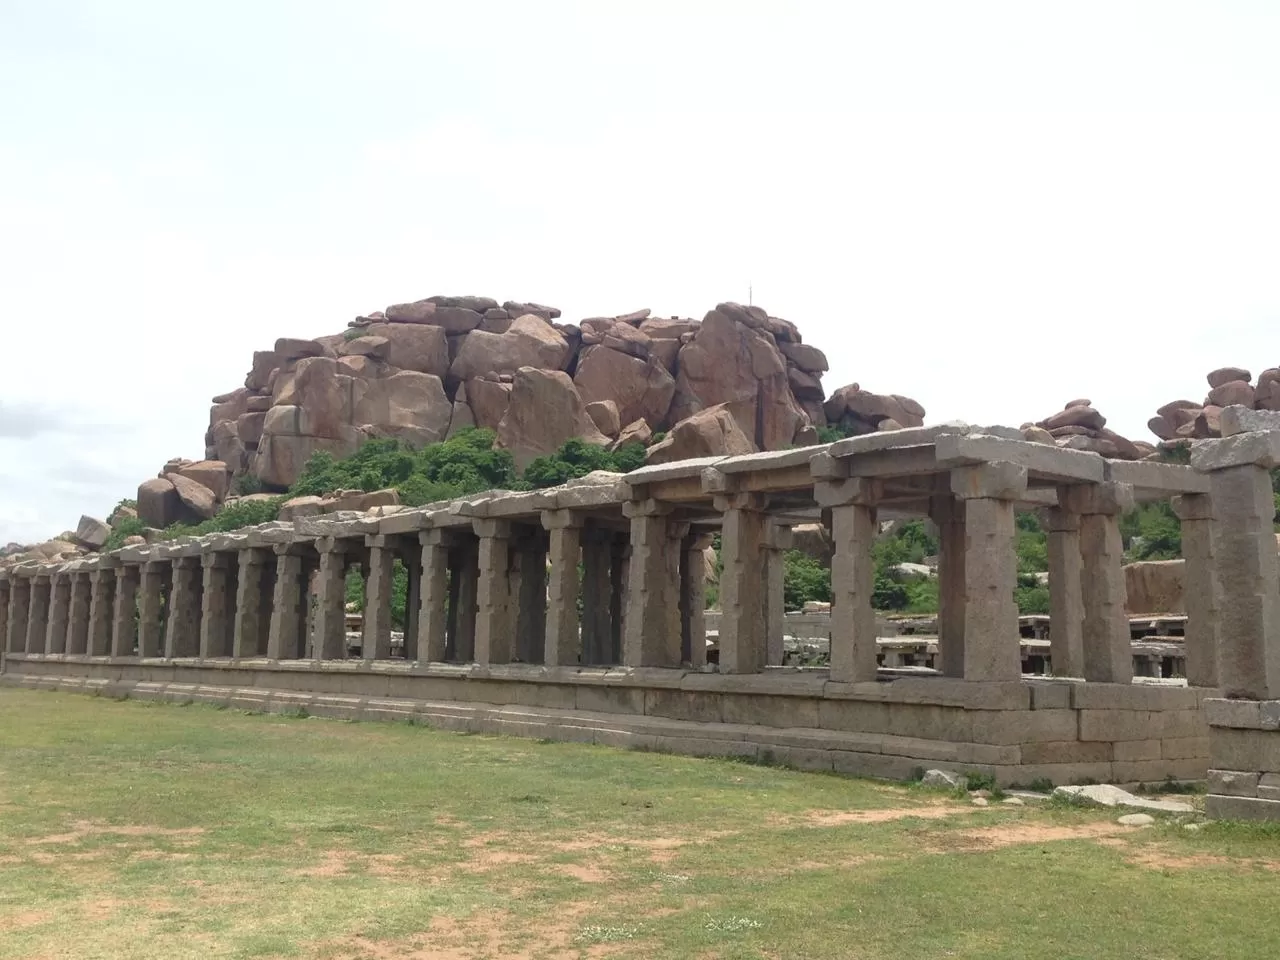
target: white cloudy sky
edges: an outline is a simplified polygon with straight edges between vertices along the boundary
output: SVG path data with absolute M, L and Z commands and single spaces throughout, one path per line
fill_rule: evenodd
M 280 336 L 335 333 L 356 313 L 436 293 L 476 293 L 557 304 L 569 319 L 648 307 L 660 314 L 700 315 L 719 300 L 747 298 L 798 324 L 832 359 L 829 389 L 847 382 L 918 397 L 933 418 L 1020 424 L 1085 394 L 1125 433 L 1141 438 L 1153 407 L 1176 397 L 1203 398 L 1205 371 L 1230 362 L 1257 370 L 1280 362 L 1280 3 L 700 2 L 288 2 L 229 0 L 214 4 L 0 0 L 0 322 L 6 346 L 0 384 L 0 541 L 45 538 L 109 508 L 173 455 L 200 456 L 210 397 L 240 384 L 252 353 Z

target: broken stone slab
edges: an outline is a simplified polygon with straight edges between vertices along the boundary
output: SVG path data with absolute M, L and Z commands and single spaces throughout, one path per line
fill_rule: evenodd
M 1095 785 L 1061 786 L 1055 789 L 1052 795 L 1108 807 L 1125 807 L 1173 813 L 1192 813 L 1195 809 L 1191 804 L 1181 801 L 1156 799 L 1137 796 L 1115 785 L 1095 784 Z
M 1271 469 L 1280 466 L 1280 430 L 1275 431 L 1242 433 L 1233 436 L 1201 441 L 1191 447 L 1191 465 L 1194 469 L 1205 472 L 1250 465 Z
M 936 458 L 939 465 L 950 466 L 998 461 L 1010 462 L 1027 468 L 1031 473 L 1069 482 L 1075 480 L 1097 483 L 1104 479 L 1106 460 L 1096 453 L 1054 447 L 1023 440 L 1019 431 L 1017 439 L 1008 439 L 987 434 L 945 434 L 936 439 Z
M 922 786 L 940 788 L 959 788 L 965 781 L 957 774 L 939 769 L 932 769 L 926 771 L 921 781 Z
M 1234 404 L 1223 408 L 1220 418 L 1220 431 L 1223 437 L 1229 437 L 1244 433 L 1280 430 L 1280 411 L 1268 410 L 1256 410 L 1242 405 Z

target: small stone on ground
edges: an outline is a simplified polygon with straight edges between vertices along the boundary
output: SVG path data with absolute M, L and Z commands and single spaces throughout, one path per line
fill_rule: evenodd
M 921 781 L 922 785 L 929 787 L 955 788 L 961 785 L 961 778 L 957 775 L 947 771 L 937 769 L 933 769 L 926 772 Z
M 1117 822 L 1122 825 L 1136 827 L 1140 827 L 1149 826 L 1155 823 L 1155 818 L 1148 814 L 1139 813 L 1125 815 L 1120 817 Z

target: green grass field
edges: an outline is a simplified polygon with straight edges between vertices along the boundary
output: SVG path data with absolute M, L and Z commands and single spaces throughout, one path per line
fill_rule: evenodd
M 1280 946 L 1280 831 L 1212 823 L 1194 834 L 1171 820 L 1143 830 L 1118 827 L 1115 814 L 1056 805 L 973 807 L 963 798 L 924 789 L 745 765 L 571 745 L 451 734 L 408 725 L 355 724 L 0 689 L 0 958 L 190 957 L 455 958 L 507 957 L 770 958 L 1219 958 L 1266 956 Z

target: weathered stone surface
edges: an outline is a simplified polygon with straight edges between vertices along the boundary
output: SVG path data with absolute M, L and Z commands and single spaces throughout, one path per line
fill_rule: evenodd
M 531 302 L 523 302 L 507 301 L 502 304 L 502 309 L 506 310 L 510 316 L 517 318 L 523 316 L 532 315 L 548 321 L 561 317 L 561 312 L 558 308 Z
M 435 295 L 426 299 L 442 308 L 463 308 L 483 314 L 491 310 L 499 309 L 498 302 L 492 298 L 472 295 L 458 296 Z
M 390 356 L 390 342 L 386 337 L 380 336 L 366 335 L 346 341 L 338 348 L 338 354 L 345 357 L 362 356 L 381 361 L 388 361 Z
M 1280 411 L 1266 410 L 1255 410 L 1246 406 L 1233 404 L 1224 408 L 1220 416 L 1220 432 L 1224 438 L 1248 432 L 1280 430 Z
M 272 414 L 279 406 L 294 406 L 299 408 L 305 425 L 298 428 L 300 434 L 319 437 L 337 438 L 342 436 L 351 423 L 355 399 L 353 389 L 356 379 L 342 374 L 336 360 L 324 356 L 300 360 L 290 380 L 278 390 L 275 407 L 269 413 L 263 429 L 267 433 L 279 433 L 274 427 Z
M 225 498 L 229 488 L 230 480 L 230 473 L 226 463 L 218 460 L 204 460 L 182 466 L 176 472 L 181 476 L 196 482 L 211 491 L 215 499 L 219 502 Z
M 183 504 L 202 519 L 211 519 L 217 512 L 218 501 L 213 491 L 202 484 L 179 473 L 169 475 L 168 479 Z
M 474 414 L 469 404 L 455 400 L 452 407 L 447 439 L 465 430 L 476 427 L 476 422 Z
M 353 412 L 353 422 L 371 436 L 390 437 L 404 440 L 415 446 L 422 446 L 445 439 L 449 429 L 453 408 L 438 377 L 413 371 L 402 371 L 386 378 L 368 381 L 358 390 Z
M 819 373 L 829 371 L 829 364 L 825 353 L 821 350 L 808 344 L 787 342 L 782 342 L 777 345 L 782 354 L 803 370 L 812 373 Z
M 789 366 L 788 373 L 788 380 L 792 390 L 802 409 L 808 412 L 808 406 L 807 401 L 815 401 L 819 410 L 825 398 L 825 392 L 818 375 L 806 371 L 796 366 Z M 825 422 L 825 412 L 822 420 Z
M 268 381 L 272 370 L 280 366 L 281 362 L 279 355 L 274 350 L 270 351 L 254 351 L 251 369 L 247 376 L 244 384 L 247 389 L 254 391 L 259 391 L 267 389 Z
M 404 323 L 375 323 L 366 328 L 366 336 L 383 338 L 389 342 L 385 360 L 394 367 L 433 375 L 444 378 L 450 367 L 448 337 L 441 327 Z
M 920 784 L 926 787 L 953 789 L 960 787 L 965 781 L 958 774 L 938 769 L 932 769 L 925 772 Z
M 1066 409 L 1047 418 L 1041 425 L 1051 431 L 1055 428 L 1066 426 L 1079 426 L 1095 430 L 1099 430 L 1106 425 L 1106 418 L 1094 408 L 1086 406 L 1074 406 Z
M 92 550 L 99 550 L 105 543 L 111 532 L 111 527 L 102 521 L 86 515 L 82 515 L 75 531 L 75 538 L 77 543 Z
M 1163 561 L 1145 561 L 1128 564 L 1123 567 L 1126 597 L 1125 611 L 1130 615 L 1153 614 L 1180 614 L 1185 612 L 1184 597 L 1184 561 L 1179 560 Z
M 621 426 L 618 408 L 615 402 L 611 400 L 586 402 L 586 411 L 600 432 L 611 438 L 616 438 L 621 430 Z
M 1209 393 L 1206 399 L 1206 406 L 1212 405 L 1222 407 L 1233 405 L 1241 405 L 1252 407 L 1255 400 L 1255 392 L 1253 387 L 1245 381 L 1234 380 L 1213 388 Z
M 642 419 L 628 424 L 622 428 L 612 448 L 616 450 L 629 443 L 639 443 L 645 446 L 650 442 L 653 432 L 646 421 Z
M 859 384 L 854 383 L 837 389 L 825 403 L 824 408 L 828 422 L 856 428 L 857 423 L 865 425 L 866 429 L 860 432 L 872 432 L 882 420 L 891 419 L 905 427 L 923 427 L 924 409 L 912 399 L 898 395 L 881 395 L 862 390 Z
M 1251 374 L 1247 369 L 1236 367 L 1223 367 L 1209 373 L 1206 378 L 1210 388 L 1216 388 L 1234 381 L 1242 381 L 1247 383 L 1252 379 Z
M 542 370 L 527 366 L 516 371 L 511 390 L 511 402 L 497 429 L 497 446 L 510 450 L 518 466 L 522 468 L 535 458 L 555 451 L 568 439 L 579 437 L 589 443 L 607 447 L 609 439 L 596 428 L 568 374 L 557 370 Z
M 478 330 L 466 335 L 450 368 L 450 377 L 459 380 L 468 380 L 494 373 L 512 374 L 524 367 L 548 370 L 563 370 L 570 358 L 570 348 L 565 338 L 547 322 L 531 315 L 517 317 L 504 334 L 491 334 Z
M 243 447 L 256 446 L 260 441 L 266 417 L 266 412 L 251 412 L 243 415 L 235 421 L 235 432 Z M 231 462 L 223 461 L 231 470 L 239 470 L 243 463 L 243 456 L 238 456 Z M 217 446 L 215 441 L 215 450 Z
M 483 379 L 472 379 L 465 383 L 467 401 L 473 412 L 475 422 L 478 427 L 496 430 L 506 413 L 509 405 L 512 385 L 495 380 Z
M 602 337 L 602 346 L 642 359 L 647 358 L 650 352 L 651 344 L 650 338 L 636 328 L 627 323 L 615 323 Z
M 1030 424 L 1023 427 L 1021 432 L 1023 436 L 1027 441 L 1049 445 L 1055 445 L 1054 435 L 1044 428 L 1033 424 Z
M 186 515 L 186 511 L 172 482 L 165 478 L 152 478 L 139 485 L 136 499 L 139 518 L 145 523 L 153 527 L 164 528 L 183 519 Z
M 629 423 L 641 419 L 657 425 L 666 424 L 677 383 L 663 366 L 652 358 L 642 359 L 602 346 L 588 346 L 581 352 L 574 378 L 575 386 L 586 403 L 610 401 L 616 405 L 621 423 Z
M 646 464 L 659 464 L 701 457 L 753 453 L 755 446 L 742 430 L 727 404 L 719 404 L 696 413 L 677 423 L 663 441 L 649 448 L 646 457 Z
M 282 433 L 278 434 L 264 433 L 253 462 L 253 473 L 271 487 L 286 488 L 293 484 L 301 474 L 307 460 L 316 452 L 325 451 L 338 458 L 349 456 L 357 450 L 363 437 L 359 430 L 348 428 L 348 432 L 339 437 L 321 437 L 310 435 Z M 285 408 L 275 407 L 271 413 L 288 409 L 296 412 L 298 408 Z
M 1137 796 L 1116 786 L 1104 784 L 1060 786 L 1054 790 L 1054 795 L 1107 807 L 1114 807 L 1118 806 L 1175 813 L 1192 813 L 1195 808 L 1191 805 L 1182 801 L 1164 800 Z
M 677 318 L 655 318 L 649 317 L 640 322 L 639 331 L 654 340 L 679 340 L 683 334 L 696 334 L 701 324 L 698 320 Z
M 681 350 L 678 360 L 675 395 L 668 419 L 682 419 L 713 406 L 726 404 L 743 434 L 759 449 L 781 449 L 789 446 L 807 419 L 792 394 L 787 374 L 787 365 L 772 336 L 758 328 L 768 318 L 740 305 L 724 304 L 709 312 L 691 342 Z M 758 326 L 754 328 L 742 316 Z
M 214 403 L 211 408 L 209 421 L 211 425 L 228 420 L 234 421 L 237 417 L 247 412 L 249 399 L 255 394 L 245 388 L 240 388 L 229 393 L 221 395 L 214 399 Z
M 386 319 L 391 322 L 409 324 L 432 324 L 437 305 L 428 299 L 408 303 L 396 304 L 389 306 L 383 311 Z

